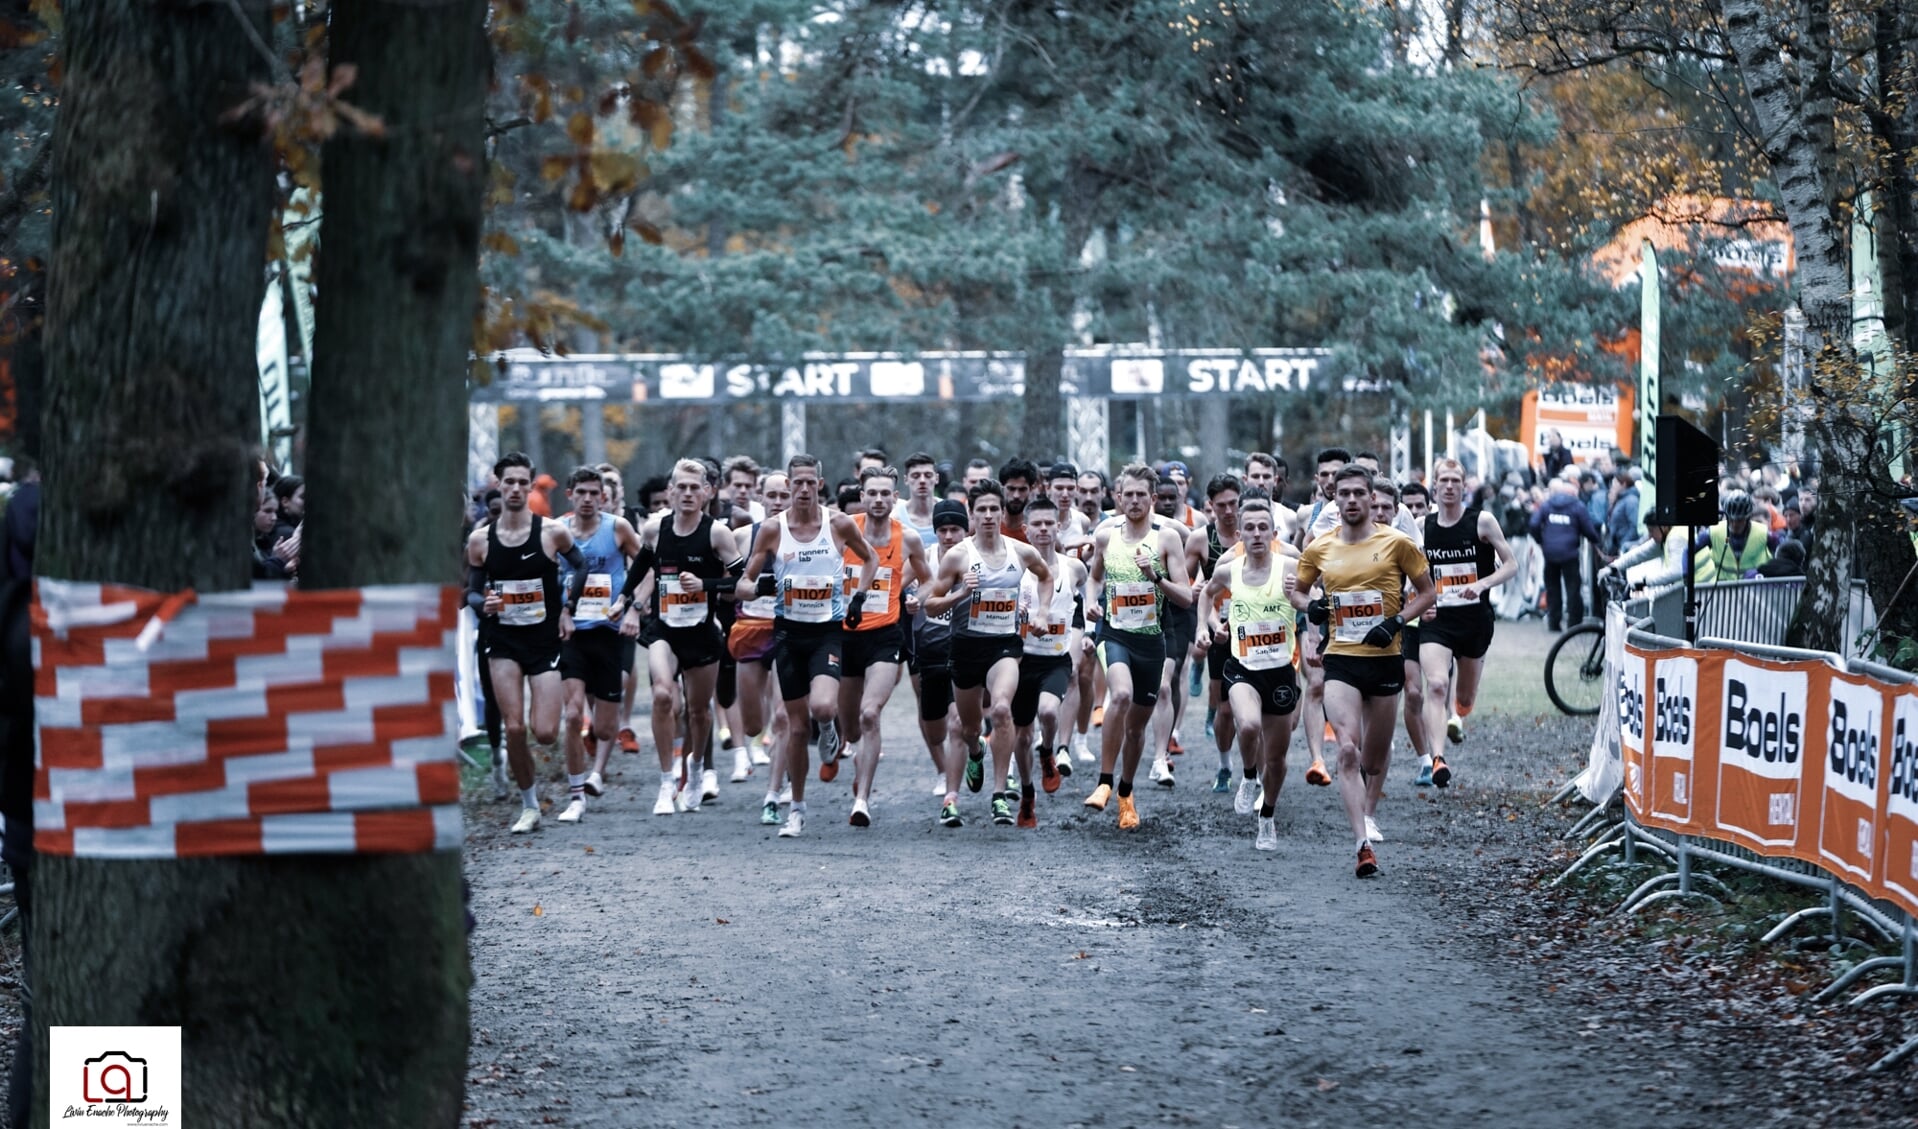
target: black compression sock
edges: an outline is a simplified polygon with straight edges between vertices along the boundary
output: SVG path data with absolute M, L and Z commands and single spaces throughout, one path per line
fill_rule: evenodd
M 1130 797 L 1133 792 L 1132 780 L 1120 780 L 1117 786 L 1117 793 L 1119 797 L 1124 798 Z
M 1098 778 L 1098 784 L 1108 787 L 1114 786 L 1114 775 L 1111 773 L 1101 773 Z
M 1276 809 L 1274 804 L 1269 803 L 1261 806 L 1259 814 L 1263 818 L 1272 818 Z

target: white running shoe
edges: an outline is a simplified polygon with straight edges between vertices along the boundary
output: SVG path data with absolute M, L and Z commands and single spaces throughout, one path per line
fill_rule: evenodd
M 676 812 L 675 797 L 676 790 L 672 782 L 662 781 L 653 810 L 655 816 L 672 815 Z
M 778 803 L 785 805 L 793 802 L 792 791 L 790 784 L 788 784 L 780 790 L 777 799 Z
M 1279 846 L 1276 828 L 1276 817 L 1260 817 L 1258 821 L 1258 830 L 1254 848 L 1261 851 L 1277 851 Z
M 756 741 L 750 747 L 749 753 L 752 766 L 764 766 L 770 764 L 770 757 L 767 750 L 770 746 Z
M 677 811 L 684 813 L 696 812 L 700 810 L 701 799 L 698 790 L 689 784 L 676 790 L 674 798 Z
M 1369 842 L 1379 843 L 1385 841 L 1384 837 L 1373 817 L 1367 816 L 1365 820 L 1365 827 L 1366 837 Z
M 1097 759 L 1095 754 L 1090 750 L 1084 734 L 1075 734 L 1072 746 L 1073 754 L 1080 764 L 1091 764 Z
M 585 803 L 583 798 L 574 798 L 563 812 L 557 818 L 559 822 L 570 823 L 576 823 L 581 820 L 585 811 Z
M 1171 787 L 1175 785 L 1175 781 L 1173 769 L 1169 760 L 1155 759 L 1150 772 L 1149 777 L 1152 781 L 1166 787 Z
M 511 794 L 505 760 L 503 756 L 495 756 L 491 773 L 494 790 L 493 798 L 495 802 L 502 802 L 508 799 Z
M 943 775 L 935 775 L 932 780 L 931 794 L 943 798 L 947 791 L 945 779 Z
M 1258 810 L 1257 802 L 1262 790 L 1257 778 L 1242 778 L 1234 802 L 1235 814 L 1248 815 Z
M 871 815 L 869 806 L 864 798 L 854 799 L 849 820 L 850 825 L 858 827 L 868 827 L 871 823 Z
M 589 774 L 583 785 L 586 793 L 591 796 L 596 797 L 602 796 L 606 788 L 602 774 L 596 771 Z
M 734 751 L 734 768 L 729 782 L 736 783 L 745 782 L 750 778 L 753 761 L 747 749 L 739 748 Z
M 707 768 L 701 773 L 700 782 L 700 796 L 702 801 L 716 799 L 719 794 L 719 778 L 715 769 Z
M 821 763 L 838 761 L 843 748 L 843 741 L 834 721 L 829 720 L 820 724 L 820 733 L 818 741 L 818 752 Z
M 804 813 L 794 810 L 789 810 L 785 820 L 777 833 L 777 837 L 788 838 L 798 837 L 803 831 L 804 819 Z
M 517 820 L 511 825 L 511 834 L 523 834 L 538 830 L 541 820 L 541 814 L 537 808 L 523 808 Z

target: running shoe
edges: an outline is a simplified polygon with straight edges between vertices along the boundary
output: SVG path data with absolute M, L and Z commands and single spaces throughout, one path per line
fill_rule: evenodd
M 743 748 L 734 749 L 734 768 L 729 782 L 738 783 L 748 780 L 751 774 L 752 760 L 748 751 Z
M 984 764 L 982 759 L 976 756 L 968 758 L 964 771 L 964 780 L 969 791 L 976 794 L 982 790 L 984 777 Z
M 1121 796 L 1118 800 L 1118 825 L 1121 830 L 1136 830 L 1140 825 L 1140 820 L 1133 797 L 1127 796 Z
M 780 804 L 789 804 L 793 801 L 791 785 L 788 784 L 782 788 L 778 794 L 777 799 Z
M 566 808 L 557 818 L 559 822 L 570 823 L 576 823 L 581 820 L 585 811 L 585 804 L 583 798 L 573 798 Z
M 1355 873 L 1357 877 L 1362 878 L 1372 877 L 1378 874 L 1379 868 L 1376 856 L 1370 845 L 1368 844 L 1358 848 L 1356 859 Z
M 535 831 L 540 827 L 541 815 L 537 808 L 523 808 L 518 818 L 511 826 L 511 834 L 523 834 Z
M 1048 758 L 1042 753 L 1035 753 L 1035 758 L 1039 763 L 1041 770 L 1041 785 L 1048 794 L 1055 793 L 1060 786 L 1061 776 L 1058 765 L 1055 760 Z M 1071 771 L 1068 764 L 1067 772 Z
M 700 811 L 701 797 L 696 787 L 682 785 L 675 793 L 674 800 L 677 811 L 683 813 L 691 813 Z
M 1417 787 L 1430 787 L 1433 783 L 1433 766 L 1429 764 L 1421 764 L 1415 783 Z
M 1386 841 L 1373 816 L 1365 816 L 1365 835 L 1369 842 L 1379 843 Z
M 1212 792 L 1218 794 L 1224 794 L 1232 791 L 1232 772 L 1226 768 L 1220 768 L 1216 774 Z
M 1169 759 L 1165 761 L 1155 761 L 1150 775 L 1151 779 L 1163 787 L 1170 788 L 1175 787 L 1176 783 L 1173 766 Z
M 1242 778 L 1234 802 L 1234 812 L 1240 815 L 1249 815 L 1258 810 L 1256 806 L 1261 792 L 1260 782 L 1255 778 Z
M 1072 756 L 1067 745 L 1061 745 L 1057 750 L 1054 761 L 1055 771 L 1060 778 L 1069 778 L 1073 772 Z
M 1090 808 L 1101 811 L 1105 810 L 1113 794 L 1112 786 L 1101 782 L 1087 797 L 1084 801 L 1084 806 Z
M 818 749 L 822 764 L 835 762 L 839 759 L 844 746 L 835 722 L 829 720 L 819 725 Z
M 1443 756 L 1439 754 L 1434 754 L 1431 775 L 1432 783 L 1439 788 L 1447 788 L 1452 780 L 1452 771 Z
M 1210 737 L 1215 737 L 1215 715 L 1213 711 L 1208 710 L 1205 720 L 1204 729 L 1205 736 Z
M 1254 849 L 1262 851 L 1278 851 L 1278 840 L 1275 817 L 1262 817 L 1258 821 L 1258 830 Z
M 858 827 L 869 827 L 871 823 L 870 809 L 865 799 L 854 799 L 848 824 Z
M 818 769 L 818 777 L 821 782 L 830 782 L 836 779 L 839 769 L 839 761 L 821 758 Z
M 1092 727 L 1102 727 L 1105 713 L 1105 707 L 1101 704 L 1095 706 L 1090 723 Z
M 676 807 L 675 803 L 676 789 L 670 781 L 661 781 L 653 812 L 655 816 L 671 815 L 675 813 Z
M 770 764 L 769 748 L 770 744 L 770 734 L 766 733 L 753 743 L 749 751 L 752 766 L 762 766 Z
M 1178 734 L 1175 732 L 1169 736 L 1167 752 L 1169 756 L 1178 756 L 1183 755 L 1185 751 L 1179 739 Z
M 992 820 L 997 825 L 1013 825 L 1015 818 L 1011 805 L 1003 794 L 994 795 L 991 804 Z
M 948 828 L 957 828 L 963 826 L 963 820 L 956 802 L 948 802 L 942 805 L 939 817 L 941 825 Z
M 1316 786 L 1329 786 L 1332 782 L 1332 778 L 1327 770 L 1323 761 L 1319 759 L 1315 759 L 1305 774 L 1306 783 Z
M 803 832 L 804 822 L 804 813 L 796 810 L 790 810 L 777 833 L 777 837 L 788 838 L 798 837 Z
M 719 794 L 719 781 L 716 769 L 708 768 L 702 771 L 700 782 L 700 794 L 702 801 L 716 799 Z
M 1036 814 L 1036 794 L 1032 789 L 1022 791 L 1017 818 L 1017 827 L 1024 829 L 1036 829 L 1038 825 Z
M 1005 785 L 1005 790 L 1009 793 L 1015 793 L 1019 791 L 1020 787 L 1020 782 L 1016 767 L 1009 769 Z
M 1465 738 L 1464 722 L 1461 716 L 1454 714 L 1448 718 L 1446 726 L 1448 740 L 1454 744 L 1461 744 Z
M 640 749 L 635 731 L 629 727 L 622 727 L 617 734 L 617 741 L 622 752 L 629 754 L 636 754 Z
M 586 794 L 595 797 L 603 796 L 605 789 L 605 783 L 601 773 L 595 771 L 589 774 L 583 785 Z
M 492 778 L 494 789 L 493 801 L 500 802 L 507 800 L 510 796 L 510 791 L 505 761 L 503 756 L 495 758 L 492 768 Z
M 937 797 L 943 797 L 946 793 L 946 782 L 943 774 L 936 774 L 933 780 L 931 792 Z
M 1073 749 L 1074 756 L 1080 764 L 1093 764 L 1097 758 L 1090 748 L 1084 734 L 1077 734 L 1075 738 Z
M 763 804 L 760 820 L 761 825 L 775 826 L 782 822 L 777 801 L 768 801 Z

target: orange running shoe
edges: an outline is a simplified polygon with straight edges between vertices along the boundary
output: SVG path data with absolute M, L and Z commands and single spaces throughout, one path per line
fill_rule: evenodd
M 1316 786 L 1329 786 L 1333 780 L 1322 760 L 1314 760 L 1305 775 L 1307 783 Z
M 1180 741 L 1176 732 L 1170 736 L 1168 746 L 1168 756 L 1174 756 L 1183 755 L 1185 751 Z
M 1105 710 L 1103 704 L 1095 706 L 1092 716 L 1091 722 L 1091 726 L 1096 727 L 1102 727 L 1104 718 Z
M 622 753 L 635 754 L 640 750 L 635 732 L 629 727 L 623 727 L 618 731 L 617 741 Z
M 1056 793 L 1060 785 L 1061 777 L 1057 763 L 1052 758 L 1045 755 L 1043 751 L 1035 750 L 1033 755 L 1041 763 L 1042 779 L 1042 785 L 1046 793 L 1051 794 Z
M 1029 787 L 1022 791 L 1016 823 L 1017 827 L 1024 829 L 1036 829 L 1038 825 L 1036 817 L 1036 795 Z
M 1113 794 L 1112 786 L 1101 782 L 1087 797 L 1084 802 L 1084 806 L 1101 811 L 1105 809 Z
M 821 782 L 832 782 L 837 776 L 839 769 L 839 760 L 822 760 L 819 765 L 818 777 Z
M 1379 866 L 1374 852 L 1369 843 L 1358 848 L 1355 873 L 1358 878 L 1375 877 L 1379 872 Z
M 1118 801 L 1119 810 L 1118 825 L 1121 830 L 1136 830 L 1140 825 L 1140 818 L 1137 812 L 1133 797 L 1127 796 L 1121 796 Z

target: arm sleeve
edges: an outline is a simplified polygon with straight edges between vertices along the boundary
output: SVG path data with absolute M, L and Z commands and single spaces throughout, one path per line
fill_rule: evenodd
M 468 564 L 466 602 L 477 614 L 485 601 L 486 576 L 483 566 Z
M 586 561 L 584 555 L 575 543 L 560 555 L 571 571 L 571 575 L 566 594 L 564 606 L 569 615 L 574 613 L 583 592 L 586 580 Z
M 628 569 L 625 581 L 619 596 L 622 601 L 630 601 L 647 574 L 651 571 L 656 560 L 656 553 L 652 547 L 643 546 Z

